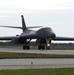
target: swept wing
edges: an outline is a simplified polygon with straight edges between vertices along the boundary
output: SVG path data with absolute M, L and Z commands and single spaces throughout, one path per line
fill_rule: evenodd
M 18 39 L 20 37 L 18 36 L 8 36 L 6 37 L 0 37 L 0 40 L 9 40 Z
M 72 37 L 56 37 L 52 40 L 57 41 L 74 41 L 74 38 Z

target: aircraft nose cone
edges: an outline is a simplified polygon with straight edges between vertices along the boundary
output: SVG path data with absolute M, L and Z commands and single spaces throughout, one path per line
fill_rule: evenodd
M 51 34 L 52 38 L 55 38 L 56 37 L 55 33 L 53 33 Z

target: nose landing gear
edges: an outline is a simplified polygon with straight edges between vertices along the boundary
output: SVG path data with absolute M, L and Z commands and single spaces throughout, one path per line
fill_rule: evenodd
M 51 40 L 50 38 L 50 40 L 46 40 L 47 42 L 46 46 L 46 50 L 50 50 Z

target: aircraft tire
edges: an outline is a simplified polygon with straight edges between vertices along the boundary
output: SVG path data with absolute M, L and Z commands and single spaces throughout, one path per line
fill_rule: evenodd
M 24 51 L 26 49 L 26 45 L 24 45 L 23 48 Z
M 42 48 L 44 51 L 45 47 L 46 46 L 42 46 L 41 50 Z
M 30 48 L 29 44 L 26 48 L 27 48 L 28 51 Z
M 41 49 L 41 45 L 39 45 L 38 47 L 39 51 Z
M 45 46 L 43 46 L 39 45 L 38 48 L 40 51 L 41 49 L 44 50 L 45 48 Z

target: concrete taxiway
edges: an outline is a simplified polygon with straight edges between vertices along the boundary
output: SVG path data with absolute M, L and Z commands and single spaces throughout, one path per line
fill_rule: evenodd
M 74 55 L 74 50 L 31 50 L 33 49 L 29 50 L 24 50 L 20 48 L 0 48 L 0 52 L 10 52 L 23 53 L 34 53 L 47 54 L 63 54 Z
M 7 69 L 26 69 L 41 68 L 74 68 L 74 59 L 73 58 L 71 59 L 72 58 L 68 59 L 69 58 L 65 59 L 67 58 L 63 59 L 57 59 L 59 58 L 55 59 L 57 58 L 53 59 L 0 59 L 0 70 Z M 74 55 L 74 50 L 23 50 L 20 48 L 0 48 L 0 52 L 9 52 L 24 53 L 34 53 L 49 54 L 69 54 Z
M 34 69 L 43 68 L 74 68 L 74 59 L 0 59 L 0 70 L 5 69 L 31 69 L 36 68 Z

